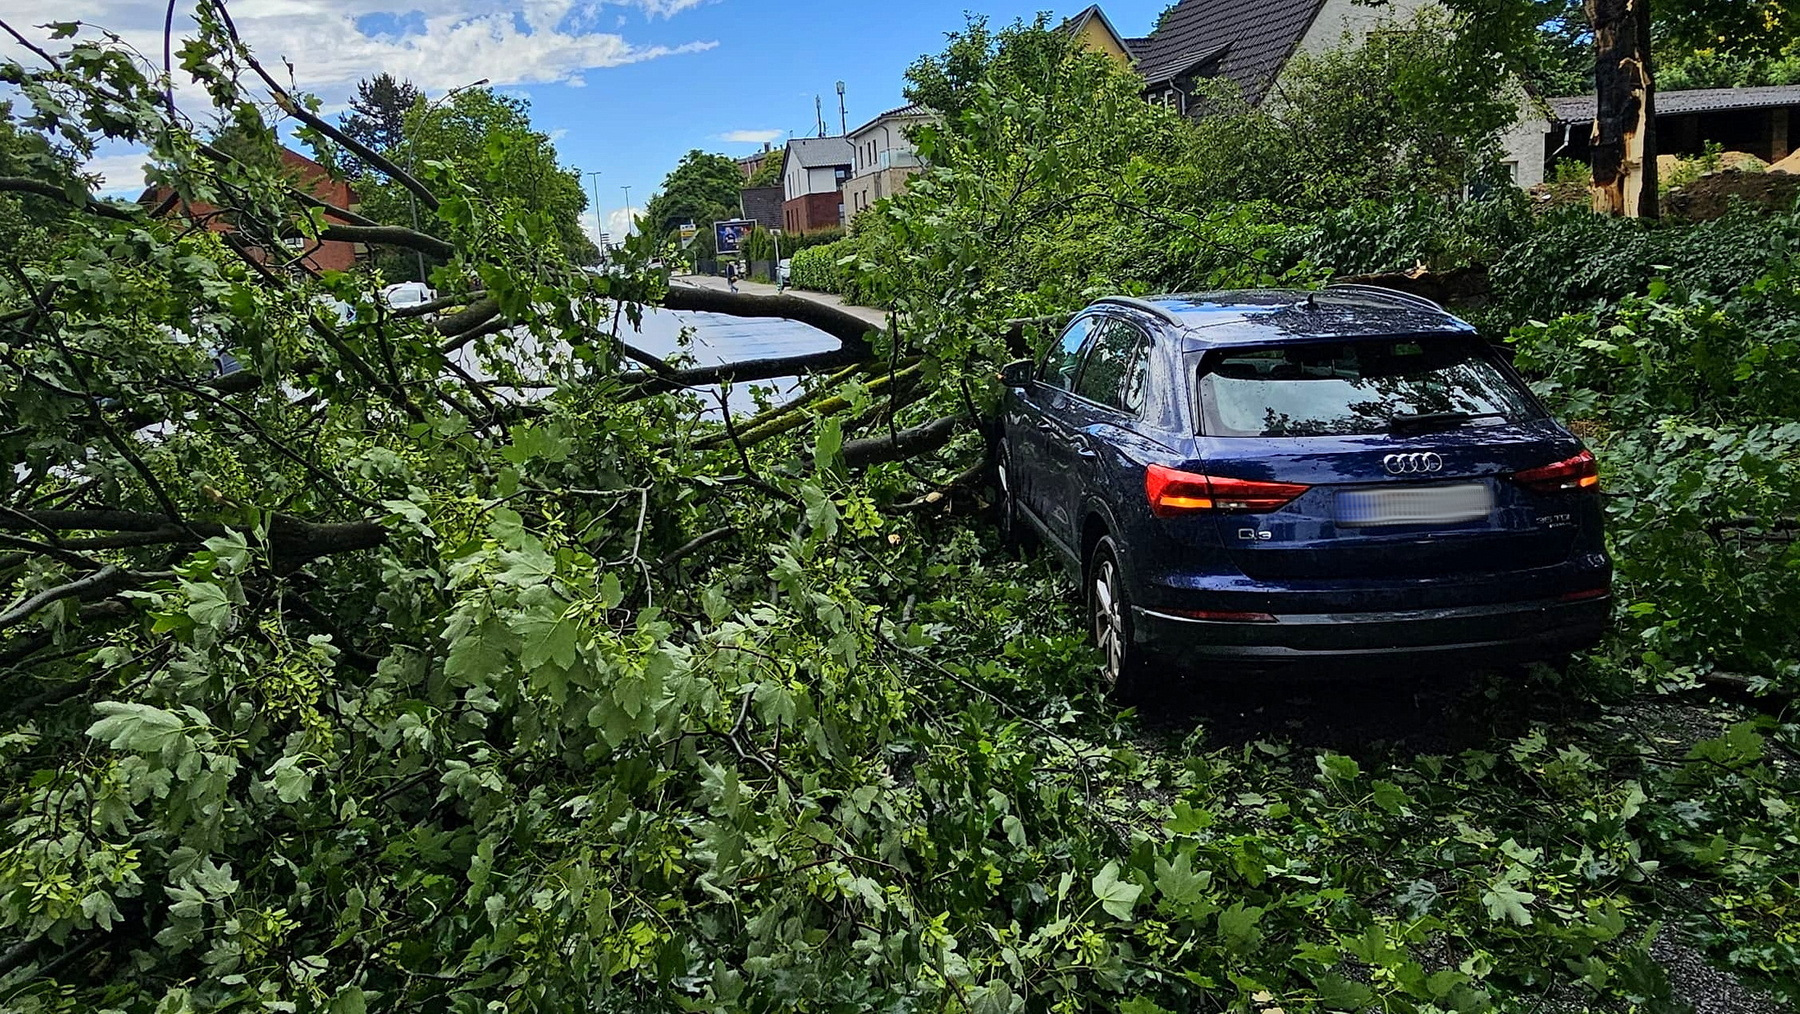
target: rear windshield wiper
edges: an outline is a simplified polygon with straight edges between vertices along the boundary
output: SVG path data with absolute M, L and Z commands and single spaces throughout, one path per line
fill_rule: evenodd
M 1412 415 L 1396 415 L 1389 420 L 1389 432 L 1395 432 L 1425 430 L 1457 427 L 1478 419 L 1491 418 L 1506 419 L 1505 413 L 1497 412 L 1474 413 L 1460 412 L 1443 412 Z

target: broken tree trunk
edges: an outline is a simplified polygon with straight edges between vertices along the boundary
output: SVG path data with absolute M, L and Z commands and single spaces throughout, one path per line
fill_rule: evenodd
M 1649 0 L 1586 0 L 1585 6 L 1595 35 L 1597 106 L 1591 141 L 1592 198 L 1596 214 L 1652 218 L 1657 217 L 1657 175 Z

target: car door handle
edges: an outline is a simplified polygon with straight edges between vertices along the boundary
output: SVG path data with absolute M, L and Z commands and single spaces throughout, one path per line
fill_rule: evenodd
M 1098 459 L 1100 455 L 1092 438 L 1085 435 L 1077 435 L 1073 441 L 1074 453 L 1079 457 L 1087 459 Z
M 1034 423 L 1037 429 L 1047 434 L 1053 434 L 1057 432 L 1058 428 L 1055 424 L 1045 418 L 1040 418 Z

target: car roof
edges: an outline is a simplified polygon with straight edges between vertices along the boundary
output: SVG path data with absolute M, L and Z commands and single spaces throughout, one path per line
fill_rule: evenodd
M 1146 298 L 1110 297 L 1097 301 L 1095 307 L 1122 308 L 1155 318 L 1178 333 L 1184 351 L 1203 351 L 1215 347 L 1315 342 L 1383 336 L 1456 337 L 1474 335 L 1475 328 L 1428 299 L 1394 290 L 1365 285 L 1338 285 L 1319 290 L 1273 289 L 1234 290 L 1158 296 Z

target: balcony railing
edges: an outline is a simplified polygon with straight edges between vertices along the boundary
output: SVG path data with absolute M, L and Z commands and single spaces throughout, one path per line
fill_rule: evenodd
M 858 176 L 899 168 L 904 169 L 923 168 L 925 164 L 913 149 L 901 148 L 890 148 L 878 152 L 873 162 L 863 165 L 857 172 Z

